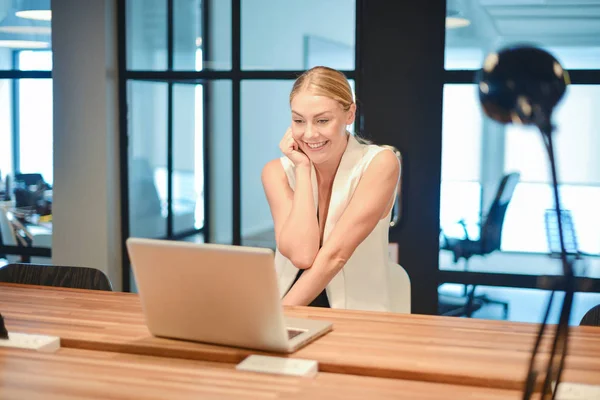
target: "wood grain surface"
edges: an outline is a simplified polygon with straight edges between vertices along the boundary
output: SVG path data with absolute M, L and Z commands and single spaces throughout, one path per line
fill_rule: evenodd
M 521 389 L 538 325 L 532 324 L 421 315 L 407 315 L 298 307 L 284 309 L 287 316 L 329 320 L 334 323 L 334 330 L 291 356 L 319 361 L 321 371 L 328 372 L 497 388 Z M 63 347 L 198 360 L 236 363 L 256 351 L 152 337 L 146 328 L 138 296 L 133 294 L 85 291 L 81 290 L 32 287 L 5 284 L 0 286 L 0 311 L 5 317 L 9 330 L 56 335 L 61 337 Z M 600 327 L 574 327 L 571 332 L 564 381 L 600 384 Z M 549 340 L 545 339 L 541 350 L 547 353 Z
M 393 399 L 420 400 L 431 399 L 462 400 L 469 399 L 516 400 L 520 399 L 518 391 L 401 380 L 326 373 L 320 373 L 314 378 L 291 377 L 236 371 L 233 364 L 165 358 L 118 353 L 64 348 L 53 354 L 40 353 L 32 351 L 5 349 L 0 349 L 0 366 L 2 373 L 0 384 L 0 398 L 5 400 L 40 399 L 48 400 L 61 399 L 171 399 L 330 399 Z

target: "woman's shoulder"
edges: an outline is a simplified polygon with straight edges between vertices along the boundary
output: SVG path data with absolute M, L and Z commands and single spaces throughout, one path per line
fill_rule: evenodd
M 293 171 L 294 165 L 292 161 L 286 156 L 283 156 L 267 162 L 263 168 L 261 176 L 263 181 L 268 180 L 279 180 L 284 177 L 288 176 L 290 171 Z
M 281 157 L 276 158 L 269 161 L 264 165 L 263 170 L 280 169 L 281 169 L 285 170 L 290 168 L 294 168 L 294 164 L 289 158 L 285 156 L 281 156 Z
M 370 144 L 363 144 L 363 156 L 361 162 L 364 171 L 368 166 L 372 164 L 373 160 L 378 159 L 377 163 L 378 167 L 384 167 L 395 168 L 399 164 L 400 158 L 399 152 L 391 146 L 383 145 Z

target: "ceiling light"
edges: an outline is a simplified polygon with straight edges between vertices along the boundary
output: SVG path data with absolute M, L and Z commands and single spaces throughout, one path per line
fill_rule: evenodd
M 28 34 L 47 35 L 51 35 L 51 28 L 43 26 L 0 26 L 0 32 L 18 34 Z
M 51 13 L 50 0 L 21 0 L 16 12 L 17 17 L 34 20 L 43 21 L 51 21 Z
M 50 44 L 47 42 L 38 41 L 20 40 L 0 40 L 0 48 L 6 48 L 29 49 L 36 49 L 49 48 Z
M 458 11 L 454 10 L 448 10 L 446 17 L 446 29 L 452 29 L 465 27 L 470 25 L 471 21 L 466 18 Z
M 51 21 L 51 10 L 24 10 L 22 11 L 18 11 L 15 13 L 18 17 L 26 19 L 36 20 L 43 21 Z
M 41 49 L 51 47 L 50 42 L 51 28 L 50 23 L 27 20 L 16 17 L 16 11 L 9 10 L 8 14 L 2 21 L 0 25 L 0 47 L 6 48 L 27 49 Z

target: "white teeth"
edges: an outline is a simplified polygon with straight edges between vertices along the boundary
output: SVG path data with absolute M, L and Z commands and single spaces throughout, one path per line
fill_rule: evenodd
M 311 149 L 315 149 L 319 148 L 323 146 L 328 142 L 326 141 L 318 143 L 306 143 Z

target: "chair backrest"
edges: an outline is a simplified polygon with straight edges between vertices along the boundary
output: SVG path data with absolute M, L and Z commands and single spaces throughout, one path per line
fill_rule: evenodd
M 43 178 L 42 174 L 38 173 L 16 173 L 14 176 L 15 185 L 18 182 L 22 182 L 27 186 L 37 185 L 41 182 L 42 184 L 46 185 L 46 183 Z
M 98 290 L 112 291 L 112 286 L 107 276 L 101 271 L 93 268 L 83 267 L 62 266 L 35 264 L 27 264 L 13 263 L 0 268 L 0 282 L 59 287 Z
M 2 242 L 4 245 L 17 246 L 17 240 L 15 232 L 6 210 L 0 207 L 0 235 L 2 239 Z
M 411 312 L 411 284 L 409 276 L 402 266 L 395 263 L 390 263 L 390 280 L 389 284 L 391 295 L 392 311 L 397 313 L 410 314 Z
M 600 326 L 600 304 L 594 307 L 587 312 L 582 319 L 580 323 L 580 325 L 591 326 Z
M 160 215 L 161 209 L 161 201 L 158 191 L 154 182 L 153 171 L 148 160 L 141 158 L 136 158 L 131 161 L 131 167 L 129 192 L 131 203 L 136 205 L 131 211 L 133 217 L 138 217 Z
M 480 239 L 483 253 L 486 254 L 494 251 L 500 249 L 503 224 L 508 206 L 511 200 L 520 178 L 520 173 L 511 173 L 504 176 L 500 182 L 496 195 L 482 224 Z
M 578 243 L 577 236 L 571 211 L 567 209 L 560 209 L 561 221 L 564 235 L 565 249 L 569 255 L 578 255 L 580 254 Z M 561 252 L 560 237 L 560 232 L 558 226 L 558 219 L 555 209 L 547 209 L 544 216 L 545 220 L 546 236 L 549 250 L 552 255 L 559 255 Z
M 12 224 L 8 216 L 8 211 L 4 208 L 0 206 L 0 244 L 7 246 L 18 246 L 16 234 Z M 8 262 L 15 262 L 21 258 L 18 256 L 6 254 L 4 256 Z

